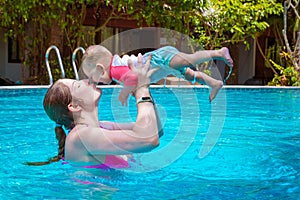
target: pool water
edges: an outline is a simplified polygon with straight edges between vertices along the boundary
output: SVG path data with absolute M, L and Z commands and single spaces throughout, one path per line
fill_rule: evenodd
M 160 112 L 164 128 L 164 133 L 159 148 L 150 153 L 133 155 L 138 161 L 131 171 L 113 171 L 105 173 L 92 171 L 84 171 L 59 162 L 48 165 L 36 167 L 23 165 L 25 161 L 43 161 L 57 154 L 57 145 L 54 133 L 54 123 L 48 119 L 43 110 L 42 103 L 46 89 L 0 89 L 0 143 L 1 157 L 0 164 L 1 168 L 0 177 L 0 199 L 152 199 L 300 199 L 300 89 L 268 88 L 228 88 L 223 89 L 215 100 L 210 104 L 208 100 L 209 91 L 205 88 L 152 88 L 151 91 Z M 118 104 L 117 95 L 120 89 L 104 89 L 99 108 L 101 120 L 128 121 L 134 120 L 136 109 L 131 98 L 129 107 L 125 108 Z

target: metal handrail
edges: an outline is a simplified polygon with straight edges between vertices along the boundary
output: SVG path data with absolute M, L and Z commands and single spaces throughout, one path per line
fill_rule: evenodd
M 49 82 L 51 82 L 48 84 L 52 85 L 53 83 L 53 79 L 50 66 L 49 63 L 49 54 L 52 49 L 54 49 L 56 53 L 58 60 L 62 75 L 62 78 L 65 78 L 65 73 L 61 58 L 59 50 L 55 45 L 51 45 L 53 46 L 50 46 L 47 50 L 45 55 L 46 63 L 47 70 L 49 75 L 49 80 L 50 78 Z
M 82 52 L 83 55 L 85 53 L 85 49 L 83 47 L 79 47 L 77 48 L 73 51 L 72 58 L 72 64 L 75 75 L 76 80 L 79 80 L 78 71 L 77 72 L 76 61 L 75 63 L 76 59 L 76 55 L 79 50 L 83 51 Z
M 233 66 L 229 66 L 228 64 L 229 68 L 229 71 L 226 77 L 223 81 L 224 84 L 226 84 L 226 82 L 229 78 L 232 72 L 233 68 Z M 208 66 L 208 70 L 210 70 L 211 72 L 212 64 L 209 64 Z M 209 62 L 213 62 L 214 63 L 213 61 L 209 61 Z M 225 66 L 226 68 L 226 63 Z
M 226 82 L 229 78 L 232 72 L 233 68 L 232 66 L 229 66 L 230 69 L 228 73 L 226 78 L 224 80 L 224 84 L 226 84 Z

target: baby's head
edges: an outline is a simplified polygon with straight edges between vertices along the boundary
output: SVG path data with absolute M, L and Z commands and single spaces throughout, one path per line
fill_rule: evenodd
M 85 75 L 94 82 L 101 82 L 107 84 L 111 82 L 110 74 L 109 70 L 110 68 L 110 64 L 112 57 L 113 56 L 109 50 L 104 47 L 100 45 L 92 45 L 87 48 L 84 55 L 83 55 L 81 67 Z

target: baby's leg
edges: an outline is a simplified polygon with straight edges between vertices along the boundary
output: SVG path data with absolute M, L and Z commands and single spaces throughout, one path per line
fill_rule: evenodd
M 227 47 L 224 47 L 218 50 L 201 50 L 196 52 L 192 54 L 188 54 L 180 52 L 175 55 L 171 60 L 170 63 L 170 67 L 176 69 L 188 66 L 193 66 L 207 61 L 214 60 L 223 60 L 227 65 L 232 66 L 233 66 L 233 61 L 230 55 L 229 51 Z
M 198 71 L 193 71 L 192 69 L 188 68 L 187 67 L 185 74 L 185 76 L 186 80 L 191 81 L 193 81 L 195 78 L 198 83 L 209 85 L 208 86 L 212 88 L 209 98 L 210 102 L 211 101 L 215 98 L 218 92 L 222 87 L 223 86 L 223 82 L 219 80 L 217 80 L 213 78 L 202 72 Z

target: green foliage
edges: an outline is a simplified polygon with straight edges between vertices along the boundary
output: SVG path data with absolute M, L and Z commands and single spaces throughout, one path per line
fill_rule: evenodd
M 64 44 L 68 47 L 70 52 L 79 46 L 88 46 L 83 39 L 84 30 L 82 26 L 82 22 L 86 13 L 86 7 L 90 5 L 99 6 L 107 6 L 110 10 L 109 17 L 118 18 L 127 14 L 138 20 L 140 27 L 144 22 L 149 26 L 157 26 L 170 29 L 175 30 L 188 35 L 200 44 L 206 49 L 212 49 L 223 46 L 229 43 L 233 43 L 244 41 L 248 36 L 256 37 L 258 32 L 263 31 L 269 27 L 268 18 L 273 15 L 279 15 L 283 12 L 282 2 L 274 0 L 261 0 L 257 1 L 243 0 L 212 0 L 208 1 L 200 0 L 165 0 L 161 1 L 127 0 L 66 0 L 62 1 L 58 0 L 20 0 L 16 1 L 10 0 L 2 0 L 0 3 L 0 27 L 5 33 L 5 37 L 18 36 L 23 52 L 23 63 L 30 67 L 30 76 L 37 76 L 45 74 L 45 68 L 44 53 L 51 44 L 52 38 L 55 34 L 51 34 L 52 27 L 57 25 L 64 36 Z M 32 28 L 28 36 L 28 27 Z
M 145 21 L 149 26 L 160 26 L 166 28 L 168 28 L 187 34 L 198 41 L 204 48 L 209 49 L 222 46 L 227 43 L 236 43 L 244 40 L 249 36 L 256 37 L 256 34 L 265 30 L 269 27 L 268 18 L 273 15 L 279 15 L 283 13 L 283 8 L 282 3 L 278 0 L 262 0 L 258 1 L 240 0 L 214 0 L 206 1 L 184 0 L 144 1 L 140 0 L 136 1 L 130 0 L 125 0 L 123 1 L 118 1 L 118 6 L 123 8 L 130 14 L 141 22 Z
M 283 52 L 280 54 L 285 63 L 285 67 L 278 64 L 271 60 L 270 61 L 274 67 L 278 72 L 278 74 L 275 74 L 273 79 L 267 84 L 270 86 L 300 86 L 300 82 L 298 80 L 298 73 L 299 72 L 295 71 L 291 58 L 289 54 L 285 52 Z
M 10 0 L 2 0 L 0 3 L 0 29 L 3 29 L 5 40 L 9 37 L 17 38 L 20 46 L 23 65 L 28 67 L 29 75 L 29 79 L 35 80 L 40 84 L 48 81 L 45 76 L 46 72 L 45 61 L 44 57 L 47 48 L 51 45 L 58 45 L 53 38 L 63 34 L 64 44 L 68 47 L 70 52 L 83 43 L 83 37 L 84 31 L 82 27 L 82 22 L 84 18 L 86 5 L 98 5 L 99 1 L 95 0 L 66 0 L 62 1 L 56 0 L 20 0 L 16 1 Z M 53 26 L 57 26 L 56 32 L 52 32 Z M 70 56 L 63 55 L 67 60 Z
M 250 36 L 254 38 L 256 37 L 258 33 L 262 32 L 267 29 L 269 25 L 267 21 L 268 17 L 272 15 L 280 15 L 283 11 L 282 4 L 273 0 L 250 1 L 242 0 L 238 1 L 226 0 L 221 1 L 217 0 L 211 0 L 207 5 L 204 11 L 204 15 L 202 16 L 201 25 L 200 24 L 196 27 L 196 31 L 203 35 L 203 33 L 209 33 L 207 39 L 207 44 L 212 47 L 225 45 L 223 44 L 231 42 L 229 43 L 245 42 L 245 38 Z

